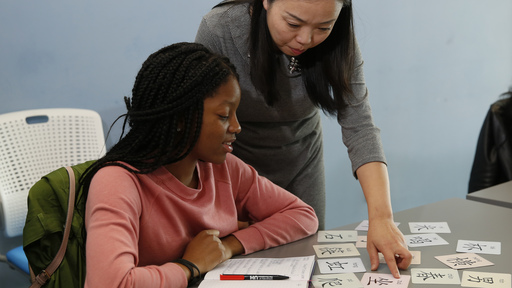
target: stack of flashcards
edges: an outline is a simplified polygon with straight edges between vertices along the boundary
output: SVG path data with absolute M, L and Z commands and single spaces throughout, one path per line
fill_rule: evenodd
M 312 283 L 314 287 L 343 287 L 356 288 L 363 287 L 360 281 L 354 273 L 366 271 L 358 250 L 355 246 L 356 242 L 360 242 L 357 231 L 353 230 L 333 230 L 329 231 L 319 231 L 317 241 L 322 244 L 313 246 L 318 259 L 317 262 L 321 275 L 314 275 L 312 278 Z
M 352 256 L 359 256 L 360 254 L 354 244 L 358 239 L 357 231 L 347 230 L 340 230 L 336 231 L 318 231 L 318 243 L 326 243 L 328 244 L 314 245 L 314 248 L 318 258 L 318 266 L 322 274 L 352 273 L 359 272 L 365 272 L 366 270 L 362 261 L 361 258 L 355 258 Z M 339 258 L 342 257 L 351 257 L 353 258 Z
M 394 278 L 391 274 L 373 273 L 364 273 L 360 281 L 354 273 L 367 272 L 360 257 L 360 254 L 357 248 L 366 248 L 366 236 L 358 236 L 357 230 L 339 230 L 337 231 L 319 231 L 317 240 L 319 244 L 313 246 L 318 258 L 317 262 L 321 275 L 313 275 L 311 284 L 315 287 L 343 287 L 356 288 L 384 286 L 389 287 L 406 288 L 410 280 L 410 276 L 404 275 L 399 279 Z M 367 221 L 360 224 L 358 230 L 362 231 L 367 230 Z
M 493 273 L 474 271 L 473 270 L 463 271 L 461 279 L 457 270 L 448 268 L 436 269 L 438 268 L 411 268 L 411 282 L 417 284 L 452 284 L 464 287 L 482 287 L 505 288 L 511 288 L 511 274 L 501 273 Z
M 470 240 L 458 240 L 457 246 L 454 254 L 434 256 L 435 258 L 450 268 L 411 268 L 411 282 L 417 284 L 451 284 L 466 287 L 482 287 L 511 288 L 511 274 L 497 273 L 486 273 L 475 271 L 464 271 L 461 278 L 457 270 L 490 266 L 495 265 L 478 254 L 492 254 L 497 255 L 501 254 L 501 242 L 476 241 Z M 437 234 L 452 233 L 447 222 L 410 222 L 409 227 L 412 235 L 405 235 L 408 247 L 418 247 L 442 245 L 450 244 Z
M 441 245 L 448 245 L 449 243 L 436 233 L 452 233 L 448 226 L 447 222 L 410 222 L 409 225 L 412 235 L 404 235 L 405 238 L 409 247 L 419 247 Z
M 447 233 L 452 233 L 447 222 L 409 222 L 410 235 L 404 235 L 408 247 L 416 250 L 410 250 L 413 256 L 410 269 L 410 275 L 401 275 L 400 279 L 394 278 L 391 274 L 367 272 L 361 259 L 358 248 L 366 248 L 367 236 L 363 235 L 358 235 L 358 231 L 368 231 L 369 224 L 367 220 L 363 220 L 354 230 L 318 231 L 318 245 L 313 246 L 318 258 L 317 262 L 321 275 L 313 275 L 311 282 L 315 288 L 324 287 L 352 287 L 356 288 L 373 287 L 388 287 L 407 288 L 410 282 L 417 284 L 439 284 L 452 285 L 456 287 L 479 287 L 512 288 L 511 273 L 494 273 L 474 271 L 481 267 L 491 266 L 495 264 L 484 258 L 483 254 L 501 255 L 501 242 L 470 240 L 458 240 L 453 254 L 434 256 L 447 268 L 435 268 L 421 267 L 421 252 L 416 249 L 428 246 L 450 245 L 441 235 Z M 379 252 L 379 263 L 386 263 L 383 255 Z M 360 281 L 356 273 L 364 273 Z M 462 276 L 458 273 L 462 269 Z M 394 223 L 398 226 L 401 223 Z

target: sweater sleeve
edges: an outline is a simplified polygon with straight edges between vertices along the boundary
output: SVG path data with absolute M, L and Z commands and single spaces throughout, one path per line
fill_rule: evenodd
M 338 121 L 342 128 L 343 141 L 347 148 L 352 165 L 352 170 L 355 177 L 357 177 L 355 173 L 358 168 L 364 164 L 371 162 L 381 162 L 386 163 L 386 160 L 380 137 L 380 129 L 374 125 L 372 113 L 368 95 L 368 90 L 365 82 L 363 68 L 364 62 L 359 47 L 356 41 L 355 49 L 354 72 L 352 78 L 351 86 L 354 94 L 350 100 L 346 109 L 338 112 Z
M 233 235 L 243 244 L 246 254 L 295 241 L 313 234 L 318 230 L 318 219 L 313 208 L 294 195 L 271 182 L 266 178 L 261 176 L 251 167 L 232 155 L 228 153 L 228 167 L 234 191 L 236 195 L 236 202 L 239 219 L 248 220 L 255 223 L 245 229 L 234 232 Z
M 137 268 L 139 262 L 138 245 L 140 223 L 139 219 L 142 208 L 137 182 L 134 176 L 124 169 L 117 167 L 107 167 L 101 169 L 94 177 L 91 183 L 86 208 L 86 227 L 87 231 L 86 252 L 86 267 L 87 271 L 85 287 L 187 287 L 186 273 L 175 263 L 167 263 L 160 266 L 152 265 Z

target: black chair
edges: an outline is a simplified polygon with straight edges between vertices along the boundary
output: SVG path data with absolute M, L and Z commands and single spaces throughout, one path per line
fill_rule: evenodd
M 512 180 L 512 91 L 502 94 L 499 100 L 493 103 L 490 107 L 481 129 L 478 141 L 468 187 L 468 193 L 473 192 L 499 184 Z

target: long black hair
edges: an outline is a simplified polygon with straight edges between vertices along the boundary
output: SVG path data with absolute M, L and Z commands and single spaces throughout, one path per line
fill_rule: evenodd
M 83 204 L 86 199 L 91 180 L 96 172 L 104 166 L 120 166 L 134 173 L 149 173 L 161 166 L 179 161 L 188 155 L 196 143 L 200 133 L 202 121 L 204 98 L 213 96 L 214 92 L 231 77 L 239 78 L 235 68 L 226 57 L 215 54 L 211 52 L 201 44 L 193 43 L 178 43 L 163 48 L 149 56 L 138 73 L 132 91 L 132 98 L 125 97 L 127 113 L 119 117 L 125 116 L 121 138 L 106 154 L 86 170 L 80 180 L 80 184 L 83 190 L 83 197 L 79 202 Z M 135 168 L 124 165 L 120 161 L 128 164 Z
M 339 111 L 343 111 L 353 94 L 350 84 L 354 68 L 355 48 L 355 40 L 353 23 L 352 0 L 335 0 L 342 2 L 343 6 L 339 16 L 333 27 L 330 35 L 319 45 L 308 50 L 303 54 L 297 57 L 301 65 L 303 82 L 312 103 L 330 115 L 336 115 Z M 272 106 L 280 97 L 277 87 L 276 78 L 277 65 L 276 56 L 276 48 L 269 31 L 267 24 L 267 13 L 263 6 L 263 0 L 226 0 L 213 7 L 232 4 L 249 3 L 251 19 L 250 39 L 249 43 L 251 80 L 256 89 L 263 94 L 268 105 Z M 270 6 L 277 0 L 268 0 Z

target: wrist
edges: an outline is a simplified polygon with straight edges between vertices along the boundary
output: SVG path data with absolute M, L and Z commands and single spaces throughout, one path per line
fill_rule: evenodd
M 181 268 L 184 272 L 187 280 L 190 280 L 191 276 L 192 276 L 190 271 L 187 267 L 182 264 L 173 262 L 175 264 Z
M 368 218 L 369 222 L 369 225 L 373 227 L 373 226 L 377 226 L 388 225 L 387 223 L 394 223 L 393 215 L 391 214 L 383 214 L 379 215 L 373 215 L 373 216 Z
M 226 249 L 226 259 L 229 259 L 234 256 L 245 253 L 244 252 L 244 248 L 240 241 L 234 236 L 233 235 L 229 235 L 221 239 L 222 243 Z
M 369 221 L 374 220 L 374 221 L 385 220 L 393 220 L 393 213 L 390 201 L 388 201 L 385 199 L 377 199 L 375 196 L 372 200 L 373 201 L 368 201 L 368 219 Z M 381 200 L 379 201 L 374 201 L 376 200 Z
M 188 282 L 191 283 L 195 283 L 200 278 L 201 274 L 201 273 L 198 267 L 193 263 L 185 259 L 178 259 L 173 261 L 172 261 L 182 268 L 187 276 Z

